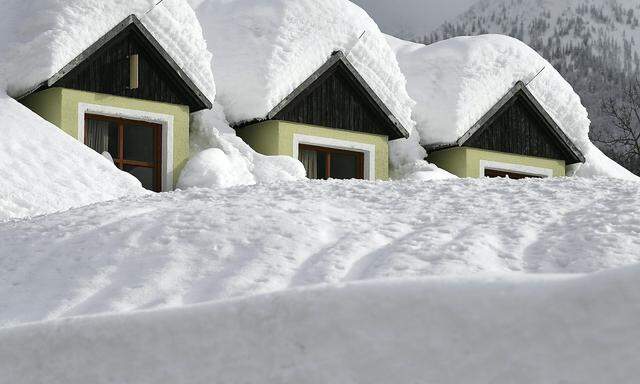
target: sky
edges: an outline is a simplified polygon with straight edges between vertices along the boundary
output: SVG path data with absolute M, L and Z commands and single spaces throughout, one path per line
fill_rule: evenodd
M 438 26 L 443 22 L 454 18 L 461 13 L 467 10 L 477 0 L 350 0 L 363 8 L 373 17 L 384 32 L 401 37 L 411 37 L 426 34 Z

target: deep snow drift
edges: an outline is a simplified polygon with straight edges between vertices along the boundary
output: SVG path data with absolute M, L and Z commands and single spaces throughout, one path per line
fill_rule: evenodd
M 180 305 L 281 290 L 299 286 L 381 278 L 439 275 L 554 273 L 584 273 L 640 262 L 640 183 L 620 180 L 567 178 L 523 181 L 479 179 L 424 182 L 307 181 L 214 190 L 197 190 L 140 197 L 86 207 L 33 220 L 0 225 L 0 326 L 39 320 L 114 311 L 119 312 Z
M 413 114 L 423 145 L 453 143 L 467 131 L 486 113 L 519 81 L 529 84 L 528 88 L 555 121 L 586 157 L 586 163 L 578 168 L 576 174 L 580 176 L 607 176 L 628 179 L 638 178 L 607 157 L 590 142 L 588 135 L 590 124 L 587 113 L 578 96 L 553 66 L 532 49 L 516 39 L 500 35 L 480 35 L 482 36 L 453 38 L 427 46 L 401 40 L 387 35 L 387 40 L 395 52 L 401 68 L 407 79 L 408 94 L 417 102 Z
M 640 375 L 640 268 L 636 266 L 582 277 L 538 277 L 491 279 L 429 279 L 375 282 L 292 291 L 240 300 L 177 309 L 101 317 L 85 317 L 0 330 L 0 382 L 7 383 L 178 383 L 452 383 L 573 383 L 577 384 L 634 383 Z
M 396 167 L 424 159 L 424 151 L 418 144 L 411 113 L 414 102 L 407 94 L 404 77 L 392 52 L 375 22 L 360 8 L 347 0 L 328 0 L 324 1 L 308 0 L 205 0 L 192 2 L 203 28 L 209 47 L 215 54 L 214 73 L 218 90 L 218 102 L 224 107 L 228 120 L 233 124 L 265 118 L 269 111 L 326 62 L 334 51 L 340 50 L 347 54 L 348 59 L 386 105 L 412 134 L 409 140 L 397 140 L 391 143 L 391 164 Z
M 286 156 L 265 156 L 256 152 L 240 138 L 236 134 L 227 122 L 221 105 L 215 103 L 212 111 L 203 111 L 192 114 L 190 130 L 190 149 L 192 156 L 181 173 L 177 187 L 183 189 L 194 187 L 207 188 L 223 188 L 235 186 L 277 181 L 292 181 L 306 178 L 306 172 L 302 164 L 296 159 Z
M 39 215 L 130 195 L 142 194 L 144 191 L 139 181 L 132 176 L 117 169 L 113 164 L 91 149 L 81 144 L 53 125 L 45 121 L 17 102 L 0 92 L 0 115 L 3 120 L 0 130 L 2 137 L 0 141 L 0 222 L 9 219 Z

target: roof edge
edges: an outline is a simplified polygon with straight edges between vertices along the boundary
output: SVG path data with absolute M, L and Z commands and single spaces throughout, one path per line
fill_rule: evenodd
M 429 153 L 441 150 L 457 147 L 459 147 L 459 146 L 457 142 L 452 142 L 448 143 L 436 143 L 424 145 L 421 146 Z

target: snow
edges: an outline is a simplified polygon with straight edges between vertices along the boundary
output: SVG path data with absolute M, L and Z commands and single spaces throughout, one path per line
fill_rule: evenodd
M 530 276 L 515 278 L 440 278 L 372 282 L 300 289 L 274 294 L 176 309 L 69 319 L 0 330 L 0 381 L 11 383 L 174 383 L 178 382 L 271 383 L 506 383 L 634 383 L 640 373 L 640 330 L 637 325 L 640 317 L 640 269 L 636 266 L 585 276 Z
M 572 383 L 633 382 L 640 373 L 640 289 L 640 181 L 609 178 L 563 178 L 540 180 L 447 179 L 453 176 L 421 160 L 416 130 L 410 140 L 392 142 L 393 174 L 409 180 L 390 182 L 304 180 L 303 166 L 294 158 L 259 156 L 237 137 L 226 119 L 244 119 L 238 113 L 264 113 L 316 69 L 334 49 L 352 50 L 348 58 L 410 128 L 416 118 L 423 142 L 454 139 L 517 80 L 534 75 L 529 70 L 544 61 L 517 42 L 501 37 L 458 39 L 424 48 L 391 40 L 410 79 L 409 92 L 419 102 L 414 110 L 392 52 L 368 15 L 346 1 L 276 0 L 205 0 L 197 9 L 211 44 L 224 48 L 240 42 L 236 50 L 219 50 L 221 72 L 242 74 L 222 81 L 215 110 L 192 114 L 191 158 L 179 180 L 180 191 L 159 194 L 145 193 L 136 179 L 116 169 L 111 162 L 29 111 L 4 93 L 19 94 L 48 77 L 131 11 L 142 15 L 155 1 L 44 0 L 38 3 L 0 0 L 8 23 L 0 24 L 0 114 L 4 119 L 0 163 L 0 383 L 221 382 L 408 382 L 467 383 L 559 382 Z M 184 0 L 166 0 L 142 20 L 212 100 L 215 93 L 208 52 L 193 13 Z M 588 119 L 580 101 L 551 67 L 532 82 L 531 90 L 587 156 L 587 163 L 572 170 L 577 175 L 629 177 L 588 142 Z M 435 87 L 437 80 L 458 90 L 434 88 L 437 93 L 423 92 L 423 86 Z M 447 74 L 440 60 L 454 70 Z
M 120 171 L 110 162 L 101 155 L 79 143 L 55 126 L 45 121 L 17 102 L 0 92 L 0 115 L 3 119 L 0 147 L 0 222 L 13 218 L 19 218 L 44 214 L 130 195 L 136 195 L 144 193 L 139 181 L 132 176 Z
M 393 166 L 401 166 L 424 158 L 424 151 L 419 145 L 411 114 L 414 102 L 407 94 L 405 81 L 394 55 L 375 22 L 361 9 L 347 0 L 329 0 L 320 2 L 313 0 L 206 0 L 192 2 L 203 28 L 209 47 L 215 54 L 214 74 L 218 91 L 218 102 L 224 107 L 227 118 L 232 125 L 242 122 L 265 118 L 268 113 L 328 60 L 334 51 L 343 51 L 351 63 L 399 120 L 412 134 L 409 140 L 397 140 L 391 144 L 391 162 Z
M 215 104 L 213 111 L 203 111 L 192 115 L 190 141 L 191 151 L 193 155 L 181 173 L 178 188 L 185 189 L 193 187 L 208 188 L 224 188 L 241 185 L 250 185 L 267 182 L 300 180 L 306 178 L 306 172 L 302 164 L 297 160 L 290 157 L 280 156 L 265 156 L 256 152 L 237 136 L 226 120 L 221 105 Z
M 579 176 L 608 176 L 634 180 L 635 176 L 608 158 L 591 143 L 588 136 L 590 125 L 587 113 L 578 96 L 571 87 L 549 63 L 532 49 L 516 39 L 501 35 L 483 35 L 472 37 L 458 37 L 427 46 L 404 41 L 387 35 L 387 39 L 396 54 L 402 70 L 408 80 L 407 87 L 409 94 L 417 103 L 413 111 L 413 117 L 423 145 L 453 143 L 465 133 L 483 116 L 519 81 L 526 83 L 531 92 L 566 134 L 586 157 L 586 163 L 576 171 Z
M 0 113 L 3 117 L 3 139 L 0 146 L 0 221 L 44 214 L 102 201 L 144 193 L 140 183 L 133 177 L 118 170 L 104 158 L 65 134 L 53 125 L 45 121 L 9 97 L 19 96 L 45 81 L 130 14 L 137 14 L 143 23 L 182 68 L 211 100 L 216 96 L 211 67 L 211 55 L 207 49 L 199 24 L 192 9 L 184 0 L 167 0 L 145 15 L 155 2 L 151 0 L 120 0 L 107 2 L 92 0 L 49 0 L 36 2 L 28 1 L 0 0 L 4 22 L 0 24 Z
M 157 1 L 153 0 L 43 0 L 36 3 L 32 1 L 0 0 L 0 6 L 3 10 L 2 18 L 4 22 L 0 24 L 0 89 L 6 89 L 10 96 L 16 97 L 32 89 L 56 73 L 97 40 L 131 14 L 135 14 L 169 54 L 210 100 L 215 99 L 215 88 L 211 67 L 211 54 L 208 50 L 199 24 L 193 10 L 185 0 L 166 0 L 145 15 Z
M 289 289 L 316 284 L 439 275 L 519 275 L 549 273 L 586 273 L 640 262 L 640 183 L 610 179 L 561 178 L 545 180 L 521 180 L 463 179 L 423 182 L 308 181 L 286 182 L 212 190 L 199 189 L 137 197 L 80 208 L 27 221 L 0 224 L 0 326 L 108 312 L 120 312 L 178 306 Z
M 157 1 L 48 0 L 37 3 L 0 0 L 5 23 L 0 24 L 0 87 L 14 97 L 25 93 L 49 78 L 130 14 L 136 14 L 153 35 L 210 100 L 215 99 L 215 88 L 211 66 L 211 54 L 208 50 L 198 21 L 191 7 L 183 0 L 166 0 L 145 15 Z M 2 100 L 2 114 L 6 123 L 0 158 L 0 174 L 4 182 L 0 186 L 0 220 L 43 214 L 143 192 L 136 180 L 110 166 L 78 142 L 71 140 L 56 128 L 5 96 Z M 187 173 L 182 177 L 180 186 L 216 187 L 247 184 L 268 180 L 292 180 L 305 177 L 303 166 L 293 159 L 270 159 L 256 153 L 234 135 L 224 118 L 222 108 L 216 104 L 216 111 L 201 112 L 193 117 L 191 145 L 194 158 L 187 166 Z M 207 153 L 198 154 L 207 148 Z

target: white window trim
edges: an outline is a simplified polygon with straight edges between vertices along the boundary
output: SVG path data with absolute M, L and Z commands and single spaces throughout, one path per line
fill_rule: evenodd
M 78 140 L 84 144 L 85 120 L 85 114 L 92 114 L 161 124 L 162 128 L 162 191 L 169 191 L 173 190 L 173 143 L 174 116 L 172 115 L 155 113 L 138 110 L 129 109 L 100 105 L 94 104 L 78 103 Z
M 293 139 L 293 156 L 295 159 L 299 159 L 299 145 L 310 145 L 329 148 L 338 149 L 356 152 L 360 152 L 364 154 L 364 179 L 369 180 L 376 180 L 375 152 L 376 148 L 375 145 L 323 137 L 298 134 L 294 134 Z
M 553 170 L 548 168 L 543 168 L 510 163 L 498 162 L 494 161 L 480 160 L 480 176 L 483 177 L 485 176 L 485 170 L 489 169 L 507 172 L 511 172 L 523 174 L 533 176 L 547 178 L 553 177 Z

